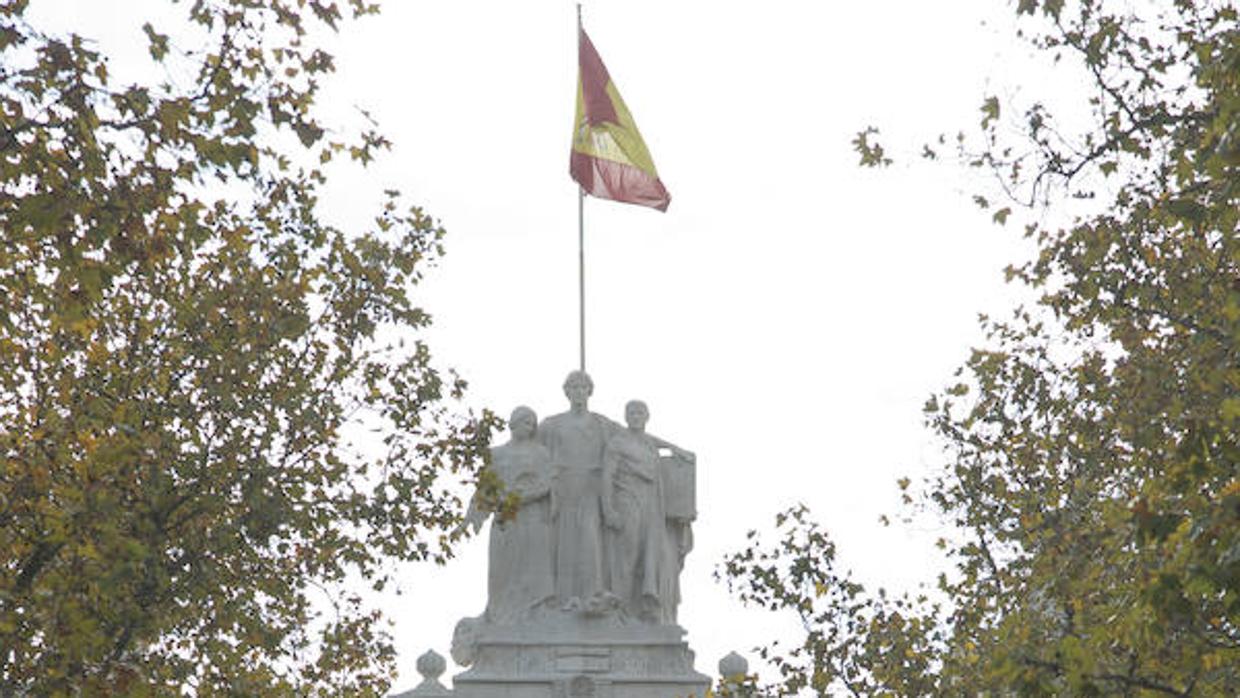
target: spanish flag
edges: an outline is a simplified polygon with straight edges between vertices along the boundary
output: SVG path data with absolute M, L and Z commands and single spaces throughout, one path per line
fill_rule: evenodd
M 665 212 L 671 197 L 660 180 L 652 159 L 634 121 L 594 47 L 584 30 L 579 29 L 579 71 L 575 123 L 570 164 L 571 176 L 585 192 L 595 197 L 646 206 Z

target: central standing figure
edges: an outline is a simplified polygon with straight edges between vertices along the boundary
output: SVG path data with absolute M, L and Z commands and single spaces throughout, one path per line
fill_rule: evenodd
M 588 400 L 593 391 L 593 381 L 584 371 L 572 371 L 566 379 L 563 388 L 570 405 L 569 411 L 546 418 L 537 432 L 538 438 L 549 450 L 554 480 L 551 502 L 554 536 L 555 592 L 565 610 L 580 610 L 593 596 L 609 589 L 602 535 L 602 472 L 604 447 L 611 437 L 620 430 L 620 426 L 602 416 L 588 411 Z

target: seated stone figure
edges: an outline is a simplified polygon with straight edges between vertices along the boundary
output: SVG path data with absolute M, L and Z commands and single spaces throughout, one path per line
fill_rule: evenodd
M 491 624 L 511 624 L 527 619 L 542 605 L 554 597 L 554 589 L 549 502 L 551 482 L 548 449 L 536 440 L 537 418 L 532 409 L 522 406 L 514 410 L 509 421 L 510 441 L 491 450 L 491 467 L 502 483 L 508 496 L 518 498 L 516 513 L 510 519 L 497 515 L 493 518 L 489 547 L 488 600 L 483 619 Z M 485 510 L 475 502 L 466 518 L 477 530 L 491 512 Z

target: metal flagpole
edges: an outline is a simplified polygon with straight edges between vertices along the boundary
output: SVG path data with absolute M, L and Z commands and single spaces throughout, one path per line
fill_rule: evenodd
M 585 303 L 584 258 L 584 188 L 579 185 L 578 208 L 579 234 L 578 238 L 579 246 L 579 332 L 580 370 L 585 373 L 586 367 L 585 340 Z M 581 4 L 577 3 L 578 48 L 580 57 L 581 27 Z M 579 65 L 579 82 L 581 79 Z
M 582 372 L 585 373 L 585 213 L 585 189 L 578 185 L 577 190 L 577 296 L 579 315 L 578 319 L 580 326 L 580 338 L 582 338 Z

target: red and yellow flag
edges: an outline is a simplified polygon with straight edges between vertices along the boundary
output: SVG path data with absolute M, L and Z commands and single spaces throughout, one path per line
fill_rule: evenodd
M 593 45 L 583 30 L 579 30 L 579 71 L 575 123 L 570 164 L 570 174 L 586 192 L 594 197 L 648 206 L 665 212 L 671 197 L 660 180 L 651 157 L 633 119 Z

